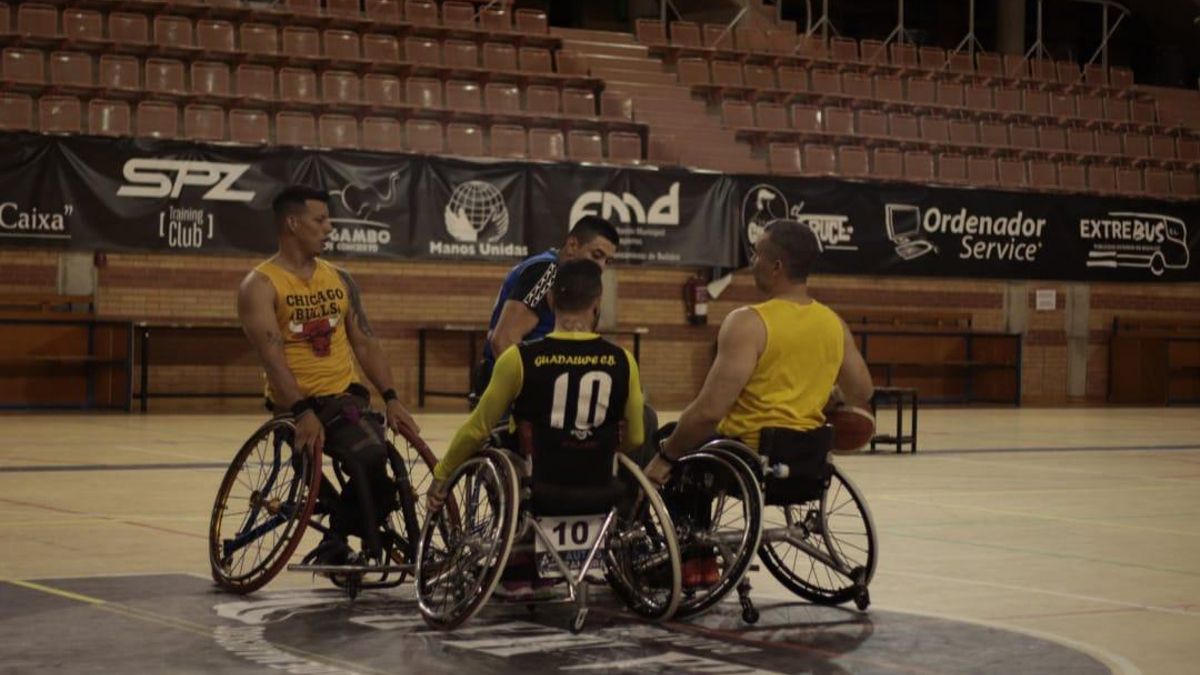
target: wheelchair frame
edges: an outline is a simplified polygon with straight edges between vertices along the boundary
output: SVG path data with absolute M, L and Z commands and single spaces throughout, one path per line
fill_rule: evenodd
M 286 565 L 288 570 L 325 574 L 353 599 L 361 590 L 397 587 L 413 572 L 416 549 L 415 537 L 420 525 L 420 495 L 412 486 L 410 466 L 422 461 L 430 472 L 436 460 L 427 445 L 416 435 L 403 436 L 405 451 L 398 450 L 395 436 L 388 433 L 388 463 L 397 492 L 398 507 L 381 526 L 388 563 L 355 565 L 287 564 L 309 527 L 323 533 L 331 531 L 314 512 L 320 497 L 321 480 L 327 480 L 322 469 L 322 452 L 297 452 L 291 445 L 296 428 L 291 416 L 281 416 L 267 421 L 254 432 L 235 456 L 225 474 L 213 506 L 209 534 L 209 557 L 213 579 L 222 589 L 246 595 L 269 583 Z M 232 575 L 232 556 L 285 526 L 285 530 L 264 557 L 259 557 L 248 572 Z M 249 491 L 246 515 L 232 537 L 223 536 L 222 529 L 232 493 L 239 484 Z M 266 441 L 271 455 L 268 469 L 258 484 L 253 487 L 238 478 L 249 458 Z M 273 496 L 277 480 L 290 471 L 287 499 Z M 345 481 L 336 464 L 331 462 L 334 476 L 344 490 Z M 391 548 L 399 542 L 405 550 Z M 401 520 L 398 526 L 394 521 L 398 513 Z M 264 508 L 268 517 L 260 520 Z M 266 464 L 260 452 L 260 463 Z
M 763 487 L 768 476 L 777 474 L 780 469 L 742 443 L 732 439 L 718 439 L 708 442 L 679 460 L 686 463 L 690 457 L 723 456 L 740 463 L 758 479 L 748 498 L 757 511 L 760 525 L 757 541 L 753 546 L 742 545 L 733 567 L 741 576 L 736 586 L 746 623 L 755 623 L 759 615 L 749 597 L 751 586 L 745 574 L 754 567 L 748 563 L 755 552 L 777 580 L 795 593 L 815 603 L 835 605 L 853 600 L 859 611 L 866 610 L 870 603 L 868 585 L 873 576 L 878 556 L 878 543 L 870 510 L 857 486 L 830 461 L 830 481 L 821 492 L 815 517 L 811 509 L 803 518 L 793 524 L 791 511 L 812 501 L 779 507 L 765 504 Z M 828 520 L 830 487 L 835 481 L 843 486 L 858 510 L 867 538 L 864 563 L 855 565 L 832 535 Z M 784 569 L 784 559 L 775 550 L 774 544 L 787 544 L 851 582 L 846 588 L 821 589 Z M 724 587 L 716 597 L 702 603 L 684 602 L 680 611 L 684 614 L 697 614 L 712 606 L 731 590 L 731 585 L 723 578 Z M 784 508 L 786 526 L 768 527 L 762 524 L 768 508 Z M 715 538 L 714 543 L 735 546 L 747 538 L 726 533 Z M 817 546 L 808 540 L 818 535 L 823 546 Z M 682 541 L 680 546 L 687 547 L 692 542 Z
M 518 599 L 514 601 L 531 607 L 538 604 L 574 603 L 576 610 L 569 629 L 574 633 L 582 631 L 588 612 L 588 575 L 602 551 L 606 556 L 605 575 L 622 599 L 636 612 L 647 618 L 660 621 L 669 619 L 677 608 L 681 593 L 679 551 L 668 512 L 656 490 L 634 462 L 621 453 L 616 453 L 617 471 L 625 470 L 636 481 L 639 494 L 634 510 L 638 513 L 643 506 L 654 512 L 664 549 L 653 556 L 660 566 L 664 552 L 670 566 L 671 580 L 666 603 L 659 608 L 649 607 L 653 600 L 637 597 L 632 583 L 620 576 L 621 563 L 609 543 L 614 538 L 626 538 L 629 534 L 613 532 L 621 517 L 620 506 L 614 506 L 605 514 L 580 514 L 580 517 L 603 516 L 603 523 L 581 566 L 576 570 L 565 561 L 528 506 L 528 490 L 521 490 L 519 479 L 527 465 L 523 458 L 513 457 L 509 451 L 488 446 L 457 469 L 446 482 L 446 490 L 451 496 L 458 483 L 479 467 L 503 479 L 496 482 L 506 490 L 497 549 L 486 557 L 494 557 L 489 568 L 471 582 L 472 594 L 459 601 L 461 608 L 446 615 L 433 606 L 433 591 L 428 582 L 468 576 L 460 573 L 461 566 L 447 570 L 428 562 L 434 527 L 440 527 L 435 516 L 426 520 L 419 543 L 416 569 L 418 606 L 427 623 L 433 627 L 445 630 L 453 629 L 471 618 L 487 603 L 512 552 L 536 554 L 536 543 L 515 543 L 531 531 L 544 544 L 552 562 L 563 575 L 567 588 L 565 597 L 549 599 Z M 480 545 L 466 536 L 462 541 L 446 544 L 447 550 L 476 549 Z M 464 515 L 476 509 L 469 499 L 458 505 Z M 520 471 L 513 459 L 521 461 Z M 477 554 L 469 564 L 482 558 Z

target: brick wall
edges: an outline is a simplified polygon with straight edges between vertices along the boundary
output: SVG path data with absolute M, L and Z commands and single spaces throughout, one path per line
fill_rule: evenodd
M 479 324 L 486 320 L 507 265 L 457 262 L 386 262 L 353 260 L 344 262 L 363 288 L 366 309 L 386 349 L 405 401 L 415 403 L 417 375 L 417 327 L 422 324 L 459 323 Z M 687 270 L 623 268 L 618 271 L 619 323 L 649 327 L 642 349 L 643 381 L 653 405 L 674 409 L 687 402 L 699 387 L 710 362 L 717 327 L 730 310 L 759 298 L 748 275 L 739 275 L 719 300 L 711 304 L 709 326 L 697 327 L 686 325 L 681 297 Z M 141 319 L 234 320 L 236 284 L 257 261 L 253 258 L 109 253 L 107 265 L 98 272 L 97 304 L 100 314 Z M 1005 282 L 958 280 L 819 276 L 811 279 L 814 296 L 842 311 L 901 308 L 928 311 L 970 312 L 976 330 L 1005 330 Z M 1200 315 L 1200 285 L 1091 284 L 1086 402 L 1103 403 L 1106 391 L 1107 331 L 1115 314 L 1188 318 Z M 1032 405 L 1067 404 L 1067 342 L 1065 328 L 1065 284 L 1030 283 L 1028 325 L 1023 344 L 1023 402 Z M 152 369 L 153 390 L 256 390 L 262 382 L 252 356 L 244 355 L 218 367 L 164 366 Z M 52 251 L 0 250 L 0 275 L 5 289 L 54 292 L 58 254 Z M 428 387 L 439 389 L 466 388 L 467 340 L 456 336 L 433 340 L 429 346 Z M 1057 288 L 1060 301 L 1055 312 L 1032 312 L 1034 288 Z M 444 408 L 460 410 L 461 402 L 433 400 Z M 154 409 L 171 409 L 183 404 L 155 401 Z M 234 405 L 245 408 L 256 404 L 248 400 Z
M 48 250 L 2 248 L 0 252 L 0 288 L 7 292 L 18 293 L 57 293 L 58 281 L 58 268 L 59 252 Z

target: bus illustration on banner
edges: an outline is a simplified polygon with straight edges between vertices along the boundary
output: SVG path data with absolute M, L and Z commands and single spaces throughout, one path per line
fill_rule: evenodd
M 1089 251 L 1086 266 L 1090 268 L 1139 268 L 1148 269 L 1156 276 L 1160 276 L 1168 269 L 1187 269 L 1190 262 L 1186 224 L 1183 220 L 1160 214 L 1132 212 L 1109 212 L 1110 220 L 1081 221 L 1081 233 L 1084 239 L 1098 240 L 1093 249 Z

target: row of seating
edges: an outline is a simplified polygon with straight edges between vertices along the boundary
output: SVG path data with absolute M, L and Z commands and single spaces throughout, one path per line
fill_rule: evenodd
M 198 22 L 194 37 L 189 19 L 178 17 L 185 24 L 161 23 L 167 17 L 159 17 L 153 43 L 127 39 L 106 39 L 99 37 L 77 36 L 61 40 L 38 40 L 29 38 L 8 41 L 32 48 L 48 46 L 78 51 L 111 51 L 125 53 L 152 53 L 186 58 L 200 56 L 210 60 L 273 62 L 300 62 L 349 64 L 364 67 L 380 62 L 389 63 L 408 61 L 425 65 L 448 65 L 470 68 L 482 67 L 497 70 L 527 70 L 535 72 L 551 72 L 550 49 L 538 46 L 519 46 L 509 42 L 486 40 L 481 42 L 416 35 L 405 36 L 402 41 L 394 34 L 336 29 L 319 30 L 311 27 L 284 27 L 281 31 L 271 24 L 243 23 L 235 29 L 232 23 L 218 20 Z
M 1069 157 L 1077 161 L 1119 163 L 1130 165 L 1150 163 L 1188 169 L 1200 168 L 1200 138 L 1157 134 L 1123 133 L 1053 125 L 1039 126 L 988 121 L 979 123 L 973 120 L 866 110 L 853 111 L 843 108 L 794 105 L 789 109 L 780 104 L 727 101 L 722 104 L 723 123 L 744 138 L 759 142 L 784 139 L 809 140 L 928 149 L 952 148 L 956 151 L 976 154 L 1038 156 L 1049 158 Z
M 1194 198 L 1200 193 L 1197 172 L 1180 170 L 1170 171 L 1161 168 L 1115 167 L 1108 165 L 1081 165 L 1077 163 L 990 157 L 877 148 L 869 150 L 861 146 L 847 145 L 772 143 L 767 150 L 771 172 L 786 175 L 829 176 L 992 188 L 1005 188 L 1047 191 L 1087 192 L 1110 195 Z
M 766 65 L 692 59 L 681 59 L 677 64 L 679 82 L 712 99 L 740 98 L 753 101 L 762 100 L 785 102 L 804 100 L 831 102 L 846 106 L 929 111 L 980 118 L 1028 119 L 1033 120 L 1057 119 L 1060 123 L 1090 126 L 1161 128 L 1163 132 L 1187 132 L 1181 128 L 1158 125 L 1157 106 L 1154 101 L 1132 100 L 1108 96 L 999 87 L 887 75 L 870 75 L 786 66 L 774 67 Z
M 617 130 L 604 134 L 594 130 L 533 127 L 511 124 L 484 125 L 419 118 L 400 119 L 389 116 L 364 116 L 285 111 L 272 114 L 261 110 L 224 108 L 205 104 L 190 104 L 182 108 L 170 102 L 142 101 L 133 107 L 127 102 L 92 98 L 85 106 L 78 97 L 44 96 L 38 102 L 36 119 L 30 102 L 0 95 L 0 130 L 71 134 L 86 133 L 105 136 L 126 136 L 249 144 L 361 149 L 394 152 L 444 153 L 476 157 L 521 158 L 638 164 L 644 157 L 642 136 Z
M 353 71 L 327 70 L 319 74 L 313 69 L 239 63 L 234 69 L 222 62 L 192 61 L 189 68 L 183 61 L 150 57 L 143 62 L 136 57 L 106 53 L 94 61 L 89 54 L 78 52 L 53 52 L 49 58 L 49 79 L 23 61 L 11 60 L 9 50 L 4 55 L 3 81 L 15 90 L 104 96 L 130 99 L 145 98 L 185 99 L 221 103 L 234 101 L 243 106 L 318 107 L 391 107 L 446 108 L 451 111 L 510 113 L 527 113 L 543 116 L 597 117 L 597 97 L 592 89 L 497 81 L 447 80 L 416 76 L 404 78 L 388 73 L 370 73 L 360 76 Z M 602 116 L 633 122 L 631 97 L 604 91 L 599 97 Z
M 304 67 L 324 70 L 331 68 L 356 72 L 420 73 L 443 78 L 536 82 L 559 86 L 587 86 L 598 90 L 600 82 L 582 75 L 556 72 L 551 51 L 535 48 L 523 48 L 519 51 L 510 45 L 489 43 L 484 45 L 482 62 L 475 44 L 447 45 L 444 61 L 439 44 L 417 39 L 418 44 L 407 43 L 407 59 L 400 56 L 400 44 L 391 36 L 367 36 L 377 38 L 364 44 L 361 56 L 331 58 L 320 56 L 320 52 L 308 52 L 311 56 L 240 60 L 232 65 L 251 63 L 259 65 Z M 109 52 L 95 56 L 85 51 L 53 51 L 48 54 L 39 49 L 24 47 L 8 47 L 3 50 L 0 80 L 9 85 L 37 86 L 46 82 L 47 62 L 52 70 L 58 61 L 68 58 L 75 64 L 90 68 L 98 62 L 102 68 L 106 62 L 141 63 L 141 57 Z M 206 61 L 226 61 L 206 52 L 186 55 L 166 54 L 145 58 L 147 62 L 160 62 L 166 59 L 183 62 Z M 568 67 L 568 71 L 587 70 L 575 62 L 575 56 L 560 57 Z M 354 54 L 358 54 L 356 41 Z
M 8 3 L 0 3 L 0 34 L 36 41 L 71 41 L 108 42 L 128 49 L 156 45 L 192 45 L 192 14 L 200 15 L 195 21 L 196 38 L 211 32 L 220 33 L 233 22 L 286 27 L 313 26 L 354 30 L 367 27 L 392 33 L 408 33 L 439 37 L 450 35 L 477 41 L 490 40 L 556 46 L 561 41 L 548 35 L 547 15 L 540 10 L 522 9 L 515 12 L 503 4 L 492 4 L 479 11 L 471 3 L 449 1 L 439 4 L 428 0 L 367 0 L 364 7 L 355 0 L 336 0 L 323 8 L 318 4 L 214 2 L 179 0 L 128 0 L 108 3 L 113 11 L 106 13 L 96 7 L 98 2 L 74 3 L 61 11 L 48 2 L 24 2 L 13 12 Z
M 670 34 L 663 22 L 650 19 L 638 19 L 635 28 L 637 39 L 655 54 L 664 56 L 670 61 L 689 56 L 710 59 L 793 61 L 828 65 L 837 69 L 912 73 L 926 76 L 990 82 L 1008 82 L 1024 87 L 1067 89 L 1085 88 L 1128 95 L 1134 82 L 1132 71 L 1127 68 L 1109 68 L 1092 63 L 1082 69 L 1075 62 L 1040 59 L 1025 60 L 1022 55 L 1003 55 L 985 52 L 948 52 L 940 47 L 896 42 L 885 44 L 881 41 L 840 36 L 825 40 L 821 36 L 797 34 L 794 22 L 782 22 L 775 28 L 763 29 L 740 27 L 730 30 L 726 26 L 679 21 L 670 23 Z

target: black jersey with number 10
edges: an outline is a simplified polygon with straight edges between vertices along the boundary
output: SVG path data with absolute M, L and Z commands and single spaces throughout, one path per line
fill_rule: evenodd
M 621 422 L 629 393 L 630 379 L 629 357 L 624 349 L 600 337 L 589 335 L 583 339 L 552 336 L 519 345 L 525 382 L 513 405 L 513 416 L 524 426 L 522 445 L 536 453 L 552 449 L 615 451 L 619 445 Z

